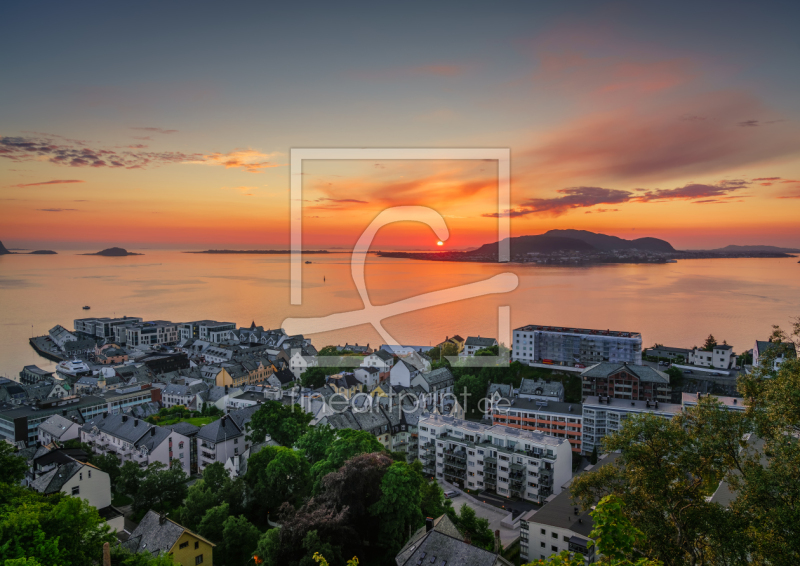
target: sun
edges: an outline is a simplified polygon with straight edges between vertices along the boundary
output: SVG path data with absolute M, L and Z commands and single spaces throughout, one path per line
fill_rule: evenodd
M 443 241 L 438 241 L 437 244 L 437 246 L 443 246 Z

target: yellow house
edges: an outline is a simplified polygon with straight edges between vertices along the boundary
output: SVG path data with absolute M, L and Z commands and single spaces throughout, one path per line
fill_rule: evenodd
M 334 391 L 337 394 L 341 395 L 347 399 L 350 399 L 362 389 L 362 384 L 356 379 L 352 373 L 341 373 L 326 377 L 326 384 L 330 386 Z
M 131 534 L 129 539 L 123 545 L 130 551 L 136 553 L 149 553 L 153 555 L 166 554 L 172 557 L 174 561 L 184 566 L 213 566 L 213 549 L 215 545 L 204 538 L 162 515 L 150 510 Z
M 446 343 L 451 343 L 455 345 L 458 353 L 462 352 L 464 348 L 465 344 L 465 339 L 459 336 L 460 335 L 456 335 L 452 337 L 446 337 L 444 341 L 435 346 L 441 349 Z

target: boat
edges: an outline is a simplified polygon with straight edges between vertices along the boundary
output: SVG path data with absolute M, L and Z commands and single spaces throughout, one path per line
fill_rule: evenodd
M 90 310 L 91 307 L 89 306 L 83 306 L 83 308 L 82 306 L 83 310 Z
M 71 360 L 67 360 L 57 364 L 56 369 L 57 374 L 63 378 L 69 381 L 69 380 L 74 381 L 83 376 L 92 375 L 92 369 L 83 361 L 76 359 Z
M 310 264 L 313 262 L 309 261 L 305 261 L 305 264 Z

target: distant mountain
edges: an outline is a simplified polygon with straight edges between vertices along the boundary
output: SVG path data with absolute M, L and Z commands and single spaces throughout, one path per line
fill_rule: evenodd
M 561 251 L 593 251 L 596 249 L 589 244 L 576 238 L 560 237 L 545 235 L 534 235 L 532 236 L 526 236 L 514 237 L 510 239 L 510 250 L 512 256 L 530 253 L 549 253 Z M 498 241 L 490 244 L 486 244 L 472 251 L 465 252 L 465 255 L 472 255 L 481 256 L 493 254 L 497 254 L 498 248 Z
M 709 251 L 720 253 L 752 253 L 756 252 L 779 253 L 800 253 L 800 249 L 794 248 L 784 248 L 775 246 L 763 245 L 729 245 L 725 247 L 714 249 Z
M 12 254 L 2 243 L 1 241 L 0 243 L 0 255 L 5 255 Z
M 82 255 L 94 255 L 110 257 L 120 257 L 127 256 L 144 255 L 141 254 L 130 252 L 122 248 L 116 247 L 105 249 L 99 252 L 95 253 L 81 254 Z
M 50 250 L 37 250 L 29 252 L 28 251 L 29 255 L 53 255 L 57 254 L 57 252 Z
M 550 236 L 569 238 L 580 240 L 601 251 L 622 250 L 628 250 L 635 249 L 643 251 L 660 252 L 672 252 L 676 250 L 665 240 L 649 237 L 640 238 L 632 240 L 627 240 L 617 237 L 583 230 L 567 229 L 562 230 L 550 230 L 543 235 Z

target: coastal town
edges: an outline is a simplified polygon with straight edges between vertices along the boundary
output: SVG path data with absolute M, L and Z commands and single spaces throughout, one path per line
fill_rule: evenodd
M 729 411 L 745 411 L 748 402 L 736 390 L 737 379 L 765 369 L 777 372 L 785 361 L 797 359 L 796 345 L 784 336 L 754 337 L 751 350 L 739 353 L 710 336 L 704 345 L 685 348 L 657 344 L 647 349 L 639 332 L 528 325 L 513 330 L 512 345 L 501 344 L 493 337 L 452 335 L 433 346 L 349 344 L 315 347 L 309 338 L 259 326 L 207 320 L 178 323 L 125 316 L 117 318 L 95 317 L 75 319 L 71 328 L 56 324 L 46 335 L 30 338 L 30 344 L 42 357 L 57 363 L 53 372 L 31 364 L 20 369 L 18 380 L 0 379 L 0 435 L 27 464 L 21 484 L 44 494 L 58 492 L 86 498 L 129 552 L 142 552 L 168 524 L 194 542 L 196 551 L 181 565 L 218 552 L 209 537 L 195 531 L 201 524 L 180 525 L 180 515 L 164 520 L 163 509 L 145 509 L 138 500 L 149 497 L 119 481 L 120 469 L 146 477 L 170 469 L 191 483 L 204 480 L 212 470 L 232 480 L 251 482 L 261 451 L 304 447 L 302 437 L 281 436 L 277 422 L 264 429 L 262 414 L 274 419 L 300 416 L 306 431 L 325 431 L 335 443 L 357 431 L 394 460 L 419 466 L 422 474 L 439 485 L 449 504 L 467 508 L 484 522 L 490 542 L 482 547 L 472 545 L 447 513 L 404 541 L 397 554 L 397 565 L 404 564 L 422 548 L 434 548 L 441 533 L 459 533 L 457 553 L 473 554 L 493 565 L 548 558 L 564 551 L 581 554 L 589 565 L 598 558 L 591 539 L 592 519 L 587 511 L 566 522 L 572 510 L 570 487 L 573 477 L 614 461 L 618 455 L 604 452 L 603 439 L 621 430 L 626 420 L 643 414 L 671 420 L 710 398 Z M 160 547 L 173 555 L 184 541 L 180 536 Z M 722 482 L 711 498 L 726 501 Z M 486 357 L 492 365 L 472 363 Z

